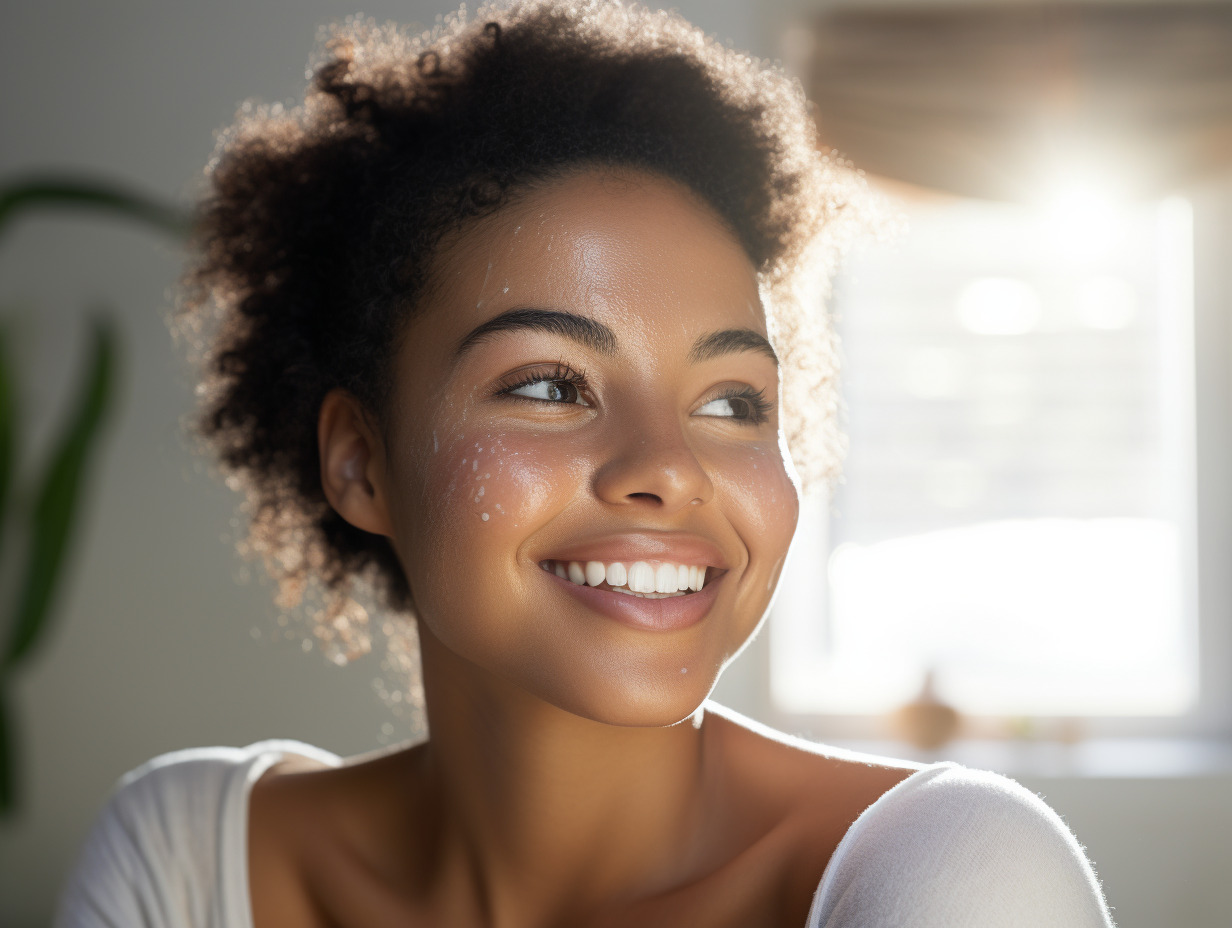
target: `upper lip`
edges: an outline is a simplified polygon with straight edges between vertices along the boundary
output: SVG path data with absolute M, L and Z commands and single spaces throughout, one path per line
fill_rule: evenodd
M 711 541 L 693 534 L 669 532 L 635 532 L 615 533 L 571 544 L 562 545 L 538 560 L 571 561 L 584 562 L 588 561 L 632 563 L 638 561 L 656 561 L 688 565 L 709 566 L 727 570 L 730 562 L 719 547 Z

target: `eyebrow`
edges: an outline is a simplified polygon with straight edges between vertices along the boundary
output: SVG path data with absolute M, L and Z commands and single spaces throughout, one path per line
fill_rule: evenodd
M 604 355 L 616 354 L 617 339 L 612 329 L 588 317 L 563 311 L 532 308 L 521 308 L 505 312 L 477 326 L 461 341 L 455 352 L 455 360 L 472 348 L 498 333 L 526 329 L 542 331 L 566 337 Z
M 536 308 L 517 308 L 500 314 L 476 327 L 463 338 L 454 353 L 455 361 L 469 350 L 499 333 L 520 330 L 538 330 L 565 337 L 597 352 L 609 356 L 615 355 L 617 348 L 616 334 L 611 328 L 591 318 L 565 311 Z M 697 363 L 727 354 L 751 350 L 762 353 L 777 365 L 780 361 L 766 337 L 750 329 L 728 329 L 710 333 L 697 339 L 689 352 L 688 362 Z
M 727 354 L 745 351 L 760 351 L 778 366 L 779 360 L 770 343 L 764 336 L 752 330 L 751 329 L 729 329 L 710 333 L 699 338 L 694 344 L 687 359 L 693 364 Z

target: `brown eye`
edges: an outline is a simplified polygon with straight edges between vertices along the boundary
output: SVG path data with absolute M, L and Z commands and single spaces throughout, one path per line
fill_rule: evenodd
M 752 411 L 748 402 L 740 397 L 723 397 L 709 402 L 699 409 L 696 414 L 706 416 L 727 417 L 739 419 L 746 419 L 751 417 Z
M 729 418 L 747 424 L 759 424 L 766 421 L 771 410 L 771 405 L 764 397 L 764 391 L 744 388 L 707 402 L 694 413 L 696 415 Z
M 553 380 L 545 379 L 521 385 L 508 391 L 507 394 L 545 402 L 588 405 L 582 398 L 578 387 L 574 384 L 564 380 Z

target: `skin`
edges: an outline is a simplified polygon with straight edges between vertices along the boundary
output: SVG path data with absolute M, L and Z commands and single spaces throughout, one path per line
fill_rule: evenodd
M 250 806 L 250 879 L 255 925 L 456 926 L 803 925 L 816 883 L 842 835 L 862 809 L 911 771 L 835 759 L 745 724 L 704 703 L 718 676 L 754 633 L 766 613 L 796 523 L 799 499 L 777 422 L 778 369 L 769 350 L 755 272 L 737 239 L 707 205 L 673 181 L 635 171 L 588 169 L 540 185 L 442 245 L 432 287 L 398 347 L 393 407 L 382 428 L 351 396 L 335 390 L 322 405 L 319 430 L 324 489 L 332 505 L 353 525 L 388 537 L 407 573 L 416 606 L 431 740 L 421 745 L 329 770 L 292 758 L 257 783 Z M 708 606 L 699 621 L 669 629 L 620 622 L 540 567 L 542 561 L 577 559 L 579 551 L 606 561 L 642 557 L 709 565 Z M 467 337 L 507 312 L 530 308 L 570 313 L 609 329 L 605 343 L 522 325 Z M 742 332 L 735 347 L 698 359 L 698 343 L 719 331 Z M 768 406 L 754 416 L 753 393 Z

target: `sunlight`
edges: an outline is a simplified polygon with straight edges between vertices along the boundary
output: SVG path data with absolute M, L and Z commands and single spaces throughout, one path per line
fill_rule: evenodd
M 1105 257 L 1115 249 L 1123 234 L 1125 198 L 1121 189 L 1108 173 L 1103 171 L 1072 169 L 1056 175 L 1043 185 L 1039 201 L 1046 237 L 1054 243 L 1062 257 L 1081 262 L 1093 262 Z

